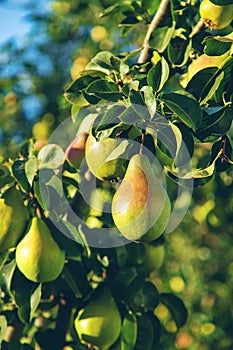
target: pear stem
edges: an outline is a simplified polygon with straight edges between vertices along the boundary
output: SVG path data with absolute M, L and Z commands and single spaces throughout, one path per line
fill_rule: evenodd
M 145 63 L 148 59 L 149 57 L 150 47 L 149 43 L 151 36 L 153 32 L 156 28 L 160 22 L 163 16 L 165 15 L 167 7 L 170 2 L 170 0 L 162 0 L 160 3 L 159 7 L 155 14 L 155 15 L 150 23 L 142 45 L 143 48 L 140 54 L 138 59 L 138 63 L 141 64 Z
M 200 19 L 196 25 L 194 27 L 189 35 L 190 40 L 191 39 L 202 30 L 203 27 L 204 29 L 205 25 L 202 19 Z

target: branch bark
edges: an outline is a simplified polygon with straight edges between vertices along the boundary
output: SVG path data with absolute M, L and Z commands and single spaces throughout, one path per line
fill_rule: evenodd
M 149 56 L 150 47 L 149 43 L 151 35 L 156 28 L 160 22 L 163 16 L 165 15 L 167 7 L 170 1 L 171 0 L 161 0 L 161 2 L 158 9 L 149 26 L 145 37 L 143 43 L 143 48 L 140 54 L 138 59 L 138 63 L 142 64 L 146 62 L 148 60 Z

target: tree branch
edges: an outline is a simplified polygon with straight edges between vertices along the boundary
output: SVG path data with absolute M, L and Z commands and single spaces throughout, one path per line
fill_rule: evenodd
M 171 0 L 161 0 L 161 2 L 158 9 L 149 26 L 145 37 L 143 43 L 143 48 L 140 54 L 137 62 L 141 64 L 146 62 L 149 56 L 150 47 L 149 45 L 149 41 L 152 33 L 156 28 L 160 22 L 163 16 L 165 15 L 167 7 L 170 1 Z

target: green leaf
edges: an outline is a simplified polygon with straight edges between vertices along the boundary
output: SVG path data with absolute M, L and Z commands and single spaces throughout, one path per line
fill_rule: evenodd
M 135 267 L 128 267 L 124 269 L 120 269 L 117 274 L 112 281 L 111 290 L 115 297 L 117 298 L 124 299 L 127 288 L 131 283 L 137 276 L 137 271 Z
M 232 33 L 231 36 L 226 36 L 206 37 L 203 42 L 204 46 L 205 44 L 204 53 L 207 54 L 209 56 L 218 56 L 222 55 L 230 49 L 232 44 L 233 44 Z
M 137 322 L 138 330 L 137 339 L 136 343 L 135 350 L 146 350 L 144 349 L 151 350 L 155 350 L 152 347 L 154 339 L 155 334 L 153 324 L 151 320 L 146 314 L 142 313 L 141 315 L 137 316 Z
M 86 94 L 97 97 L 98 98 L 114 102 L 116 102 L 121 99 L 122 95 L 117 84 L 101 79 L 99 79 L 90 84 L 86 91 Z
M 9 169 L 5 166 L 6 165 L 0 164 L 0 188 L 4 187 L 6 185 L 11 183 L 15 181 L 14 179 L 11 175 Z
M 118 14 L 124 11 L 134 10 L 133 6 L 126 1 L 122 1 L 124 2 L 114 4 L 114 5 L 108 7 L 101 12 L 99 16 L 101 18 L 106 16 L 110 14 L 112 15 L 112 14 L 116 13 Z
M 133 314 L 127 314 L 124 319 L 123 321 L 121 335 L 121 350 L 134 350 L 134 347 L 136 343 L 137 337 L 137 320 L 135 315 Z
M 33 180 L 36 174 L 37 170 L 37 160 L 34 156 L 34 158 L 30 158 L 25 164 L 25 171 L 27 178 L 28 181 L 31 186 L 32 186 Z
M 172 26 L 157 27 L 155 31 L 153 33 L 150 40 L 150 46 L 154 49 L 161 53 L 164 52 L 168 45 L 174 33 L 175 29 L 175 23 L 173 20 Z
M 118 158 L 122 158 L 120 157 L 125 154 L 126 151 L 129 144 L 129 141 L 127 140 L 123 140 L 108 156 L 105 160 L 105 162 L 113 160 Z
M 216 67 L 209 67 L 201 70 L 196 74 L 191 79 L 186 87 L 186 91 L 187 91 L 193 95 L 196 99 L 200 101 L 201 104 L 205 104 L 214 94 L 219 86 L 224 76 L 224 74 L 221 70 Z
M 232 123 L 232 121 L 233 110 L 227 106 L 221 108 L 221 109 L 214 113 L 205 113 L 203 115 L 203 122 L 201 126 L 197 131 L 195 135 L 199 140 L 204 141 L 209 140 L 210 138 L 214 139 L 227 133 L 227 132 L 230 128 Z M 208 108 L 207 111 L 208 112 Z
M 38 155 L 39 169 L 45 169 L 43 168 L 52 169 L 58 169 L 64 163 L 65 159 L 65 155 L 61 147 L 55 144 L 49 144 L 45 146 L 40 150 Z
M 82 262 L 72 261 L 70 260 L 65 264 L 63 272 L 63 276 L 66 282 L 75 295 L 79 298 L 86 294 L 88 292 L 89 286 L 87 278 L 86 271 L 83 266 Z
M 29 323 L 32 319 L 39 304 L 41 296 L 41 284 L 35 283 L 30 281 L 17 269 L 16 269 L 13 276 L 11 284 L 11 292 L 18 307 L 18 313 L 20 320 L 24 323 Z
M 124 123 L 129 126 L 136 125 L 138 125 L 137 124 L 141 126 L 142 122 L 142 120 L 140 116 L 136 113 L 134 108 L 131 106 L 130 106 L 127 108 L 118 116 L 120 120 Z
M 160 299 L 161 303 L 165 304 L 168 308 L 173 316 L 178 328 L 182 327 L 186 322 L 188 317 L 188 313 L 186 308 L 182 300 L 174 295 L 169 293 L 164 293 L 160 294 Z
M 3 339 L 6 333 L 7 327 L 7 320 L 5 316 L 1 315 L 0 316 L 0 345 L 1 343 L 1 342 Z
M 129 98 L 132 105 L 131 105 L 133 110 L 136 112 L 143 122 L 150 120 L 150 115 L 144 100 L 144 97 L 142 93 L 133 89 L 132 89 L 129 94 Z
M 223 6 L 227 5 L 231 5 L 233 4 L 233 0 L 212 0 L 210 1 L 216 5 Z
M 16 160 L 12 166 L 12 172 L 15 179 L 16 179 L 20 186 L 23 191 L 28 192 L 30 191 L 30 185 L 28 181 L 25 169 L 26 161 L 24 160 Z
M 65 97 L 70 103 L 80 105 L 78 106 L 83 106 L 88 105 L 88 102 L 84 100 L 83 92 L 90 84 L 98 78 L 90 76 L 91 75 L 83 75 L 70 84 L 70 85 L 65 91 L 64 95 Z
M 112 61 L 111 61 L 114 56 L 111 52 L 107 51 L 102 51 L 98 53 L 97 54 L 97 55 L 91 59 L 91 60 L 86 67 L 85 70 L 94 70 L 99 71 L 107 75 L 110 75 L 111 71 L 115 69 L 113 68 L 112 64 Z
M 133 301 L 134 305 L 136 305 L 147 310 L 149 310 L 148 309 L 153 311 L 158 304 L 159 302 L 159 294 L 155 286 L 150 282 L 146 281 L 143 287 L 137 292 L 133 295 Z
M 119 117 L 120 114 L 126 109 L 123 105 L 119 104 L 115 104 L 109 109 L 107 109 L 103 116 L 97 117 L 95 121 L 94 126 L 97 125 L 96 130 L 96 131 L 100 131 L 110 127 L 112 124 L 115 125 L 119 123 L 120 122 Z
M 182 185 L 185 186 L 187 182 L 187 187 L 189 184 L 190 180 L 193 180 L 194 184 L 195 187 L 204 185 L 206 183 L 211 180 L 214 174 L 215 170 L 215 160 L 214 162 L 205 168 L 203 169 L 197 169 L 187 173 L 183 176 L 179 176 L 179 172 L 165 168 L 165 170 L 168 176 L 174 181 L 180 184 L 182 179 Z
M 2 290 L 6 293 L 10 294 L 10 292 L 11 284 L 14 273 L 16 267 L 16 263 L 14 259 L 12 261 L 2 267 L 0 271 L 0 283 Z
M 195 130 L 200 126 L 202 118 L 202 111 L 200 107 L 198 102 L 195 99 L 185 95 L 176 93 L 172 93 L 168 94 L 163 94 L 162 99 L 165 104 L 183 123 L 194 130 Z
M 166 60 L 165 60 L 163 56 L 153 67 L 149 70 L 147 78 L 148 85 L 150 85 L 153 89 L 156 92 L 161 90 L 168 79 L 169 77 L 169 66 Z
M 142 92 L 146 107 L 147 107 L 150 114 L 151 119 L 153 118 L 156 112 L 157 106 L 157 102 L 153 92 L 153 90 L 151 86 L 143 86 L 141 90 L 141 92 Z
M 184 66 L 187 61 L 190 55 L 192 48 L 192 41 L 187 39 L 183 39 L 179 37 L 175 37 L 177 38 L 172 38 L 168 46 L 168 56 L 171 63 L 176 66 L 179 67 Z

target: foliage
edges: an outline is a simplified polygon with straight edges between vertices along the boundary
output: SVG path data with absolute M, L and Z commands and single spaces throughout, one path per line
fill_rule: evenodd
M 175 349 L 227 350 L 233 347 L 231 298 L 232 272 L 232 224 L 233 204 L 231 196 L 232 184 L 232 111 L 233 89 L 232 83 L 233 61 L 232 55 L 233 41 L 231 25 L 221 30 L 213 30 L 199 23 L 199 1 L 107 1 L 54 1 L 46 17 L 35 7 L 33 17 L 46 34 L 46 40 L 41 44 L 37 32 L 34 38 L 39 61 L 43 56 L 54 62 L 50 70 L 40 72 L 40 62 L 28 63 L 25 55 L 27 48 L 16 49 L 12 43 L 4 48 L 6 53 L 14 52 L 29 77 L 30 89 L 25 93 L 21 76 L 14 74 L 0 81 L 3 87 L 2 150 L 3 157 L 0 166 L 0 185 L 2 195 L 10 188 L 14 188 L 23 195 L 24 204 L 32 217 L 36 216 L 42 219 L 58 245 L 65 253 L 66 259 L 63 271 L 54 281 L 41 283 L 31 281 L 21 273 L 15 261 L 15 247 L 2 252 L 0 256 L 1 277 L 0 281 L 1 293 L 0 339 L 5 349 L 86 349 L 75 331 L 73 323 L 79 311 L 90 305 L 107 289 L 113 296 L 122 318 L 121 332 L 117 342 L 108 349 L 134 350 Z M 128 160 L 135 154 L 142 153 L 148 157 L 148 162 L 171 199 L 173 215 L 166 232 L 159 238 L 149 243 L 138 243 L 126 241 L 115 226 L 111 211 L 111 201 L 122 179 L 114 175 L 106 181 L 94 178 L 84 161 L 73 167 L 66 157 L 66 151 L 80 132 L 91 133 L 98 143 L 110 138 L 121 142 L 107 156 L 105 163 L 121 158 Z M 152 271 L 145 265 L 147 245 L 154 246 L 164 245 L 166 252 L 163 263 Z M 39 121 L 36 115 L 30 118 L 24 113 L 20 95 L 32 95 L 42 99 Z M 189 78 L 189 66 L 204 54 L 210 56 L 224 56 L 222 63 L 208 65 Z M 16 153 L 15 144 L 6 151 L 6 145 L 27 139 Z M 71 67 L 72 82 L 68 83 L 68 71 Z M 158 16 L 158 23 L 152 28 L 154 16 Z M 66 64 L 72 57 L 74 61 L 73 66 Z M 119 25 L 120 34 L 112 24 Z M 164 15 L 158 15 L 163 5 Z M 101 20 L 97 20 L 96 13 L 100 14 Z M 151 35 L 145 40 L 152 27 Z M 80 70 L 81 58 L 84 64 Z

